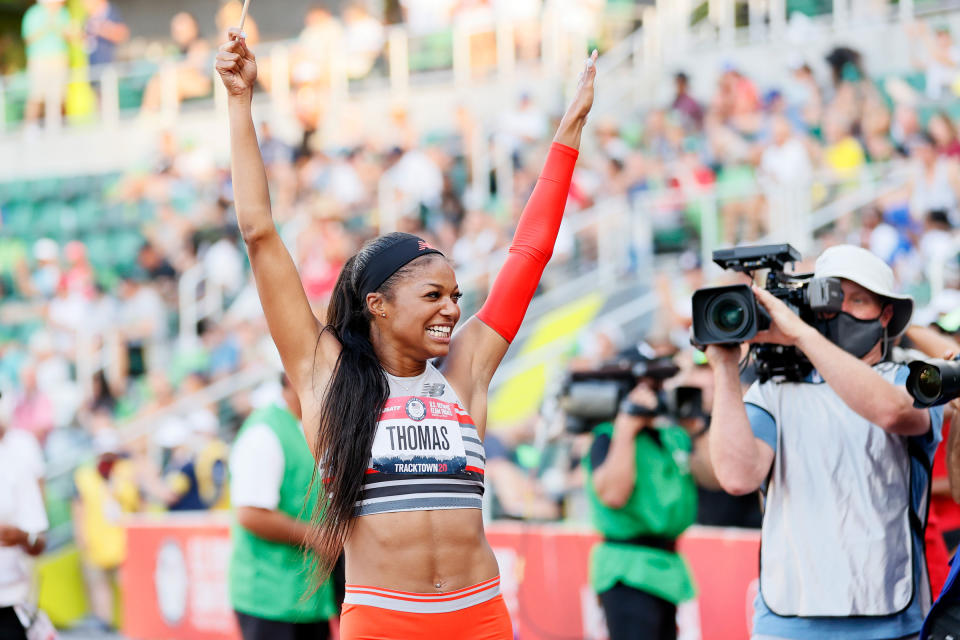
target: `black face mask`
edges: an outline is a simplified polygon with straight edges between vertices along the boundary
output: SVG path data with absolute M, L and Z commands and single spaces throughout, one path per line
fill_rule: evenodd
M 817 320 L 814 325 L 820 333 L 843 350 L 858 358 L 865 356 L 884 336 L 885 329 L 879 317 L 868 320 L 861 320 L 845 312 L 840 312 L 828 320 Z

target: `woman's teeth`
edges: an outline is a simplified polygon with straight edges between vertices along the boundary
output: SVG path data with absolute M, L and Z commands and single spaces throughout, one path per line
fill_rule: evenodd
M 431 327 L 426 329 L 427 333 L 434 337 L 442 338 L 446 338 L 450 336 L 450 327 Z

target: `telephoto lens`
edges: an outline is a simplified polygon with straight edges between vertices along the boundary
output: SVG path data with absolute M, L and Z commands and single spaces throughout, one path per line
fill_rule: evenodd
M 909 364 L 909 373 L 906 384 L 907 390 L 913 399 L 915 408 L 926 408 L 944 404 L 960 396 L 960 362 L 943 360 L 925 361 L 917 360 Z
M 770 318 L 764 309 L 759 306 L 750 287 L 746 285 L 728 286 L 702 289 L 695 292 L 693 296 L 693 328 L 694 340 L 698 345 L 719 344 L 737 344 L 751 339 L 760 331 L 770 327 Z

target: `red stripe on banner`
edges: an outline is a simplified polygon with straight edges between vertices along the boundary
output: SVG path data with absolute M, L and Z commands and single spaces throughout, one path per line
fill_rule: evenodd
M 367 469 L 365 472 L 366 475 L 375 474 L 379 473 L 377 470 L 373 469 Z
M 466 425 L 475 426 L 475 423 L 469 415 L 464 413 L 457 416 L 458 422 L 462 425 Z
M 484 475 L 484 470 L 480 468 L 469 465 L 465 467 L 466 471 L 470 471 L 473 472 L 481 474 L 479 475 Z

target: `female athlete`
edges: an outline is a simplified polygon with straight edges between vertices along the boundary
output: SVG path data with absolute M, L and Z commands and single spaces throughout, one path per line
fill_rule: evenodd
M 574 98 L 562 119 L 536 187 L 522 215 L 507 260 L 480 311 L 454 334 L 460 315 L 458 286 L 453 269 L 443 255 L 415 236 L 395 232 L 372 240 L 343 265 L 324 324 L 313 315 L 293 262 L 274 226 L 265 174 L 251 114 L 251 97 L 257 74 L 256 60 L 237 30 L 218 52 L 216 67 L 228 92 L 232 168 L 238 224 L 247 248 L 266 319 L 286 371 L 301 400 L 306 435 L 323 470 L 322 494 L 323 517 L 317 517 L 311 548 L 317 553 L 322 574 L 329 571 L 342 549 L 345 554 L 347 586 L 340 631 L 343 639 L 453 637 L 471 640 L 512 639 L 511 619 L 499 594 L 498 565 L 482 529 L 481 507 L 488 384 L 517 332 L 555 243 L 587 114 L 593 103 L 596 51 L 587 62 Z M 439 370 L 430 360 L 443 357 Z

